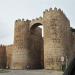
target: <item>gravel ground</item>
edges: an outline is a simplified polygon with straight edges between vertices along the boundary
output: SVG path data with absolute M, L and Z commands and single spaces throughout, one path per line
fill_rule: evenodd
M 0 74 L 1 75 L 63 75 L 63 72 L 59 71 L 46 70 L 6 70 L 5 72 L 1 73 Z

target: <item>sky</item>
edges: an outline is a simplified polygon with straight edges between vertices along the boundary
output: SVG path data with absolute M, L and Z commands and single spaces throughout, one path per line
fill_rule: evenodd
M 20 19 L 25 18 L 23 19 L 28 19 L 32 20 L 30 19 L 35 19 L 35 18 L 43 15 L 43 11 L 46 9 L 49 9 L 50 7 L 55 8 L 53 7 L 61 8 L 64 12 L 70 21 L 71 28 L 72 27 L 74 27 L 75 29 L 75 0 L 0 0 L 0 44 L 8 45 L 13 44 L 14 40 L 14 26 L 15 20 L 19 19 L 20 17 Z

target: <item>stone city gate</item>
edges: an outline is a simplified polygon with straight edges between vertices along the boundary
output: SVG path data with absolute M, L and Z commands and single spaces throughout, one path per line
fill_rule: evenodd
M 21 20 L 17 20 L 15 24 L 16 24 L 15 27 L 15 36 L 14 41 L 15 39 L 14 43 L 15 47 L 13 52 L 12 67 L 13 69 L 15 64 L 15 69 L 23 69 L 27 68 L 27 65 L 31 65 L 29 66 L 34 69 L 39 68 L 41 68 L 41 64 L 45 69 L 61 69 L 62 62 L 61 61 L 61 57 L 65 57 L 64 58 L 63 64 L 65 64 L 65 59 L 67 55 L 66 56 L 67 50 L 67 49 L 70 50 L 70 25 L 69 21 L 62 11 L 60 9 L 54 8 L 54 10 L 53 10 L 50 8 L 49 10 L 45 10 L 43 13 L 43 17 L 42 17 L 35 19 L 31 20 L 33 21 L 26 20 L 28 21 Z M 43 29 L 44 33 L 44 37 L 42 39 L 42 35 L 40 31 L 42 30 L 36 26 L 40 26 L 38 25 L 43 25 L 44 31 Z M 18 63 L 18 67 L 17 65 Z M 67 41 L 69 42 L 66 42 Z

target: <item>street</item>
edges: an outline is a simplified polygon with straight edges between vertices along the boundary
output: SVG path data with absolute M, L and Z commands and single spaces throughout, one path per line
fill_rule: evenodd
M 63 72 L 59 71 L 46 70 L 7 70 L 6 72 L 2 73 L 0 73 L 0 75 L 63 75 Z

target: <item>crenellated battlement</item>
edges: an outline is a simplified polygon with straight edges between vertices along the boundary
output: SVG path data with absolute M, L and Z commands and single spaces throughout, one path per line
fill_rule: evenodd
M 50 10 L 46 9 L 45 9 L 44 13 L 56 12 L 63 13 L 63 11 L 59 8 L 58 10 L 55 6 L 54 10 L 53 8 L 48 9 Z
M 15 21 L 15 24 L 18 25 L 27 24 L 31 22 L 30 20 L 26 19 L 27 20 L 21 19 L 19 19 Z
M 42 19 L 41 15 L 39 18 L 33 19 L 31 21 L 30 25 L 37 22 L 37 23 L 42 22 L 43 17 Z
M 25 33 L 24 34 L 27 33 L 28 33 L 30 24 L 31 21 L 27 19 L 27 20 L 22 19 L 18 19 L 17 21 L 16 19 L 15 26 L 15 34 L 16 32 L 15 37 L 17 33 L 18 36 L 19 34 L 22 35 L 19 33 L 23 33 L 21 34 Z
M 51 7 L 48 11 L 47 8 L 43 13 L 44 20 L 47 16 L 47 19 L 59 18 L 63 19 L 68 22 L 69 22 L 69 21 L 67 17 L 63 11 L 63 9 L 62 11 L 59 7 L 59 9 L 55 7 L 54 9 L 52 8 Z
M 33 19 L 31 20 L 30 25 L 30 29 L 34 24 L 38 23 L 43 24 L 43 18 L 40 16 L 39 18 Z
M 42 20 L 42 19 L 41 15 L 39 18 L 33 19 L 32 20 L 32 21 L 41 20 Z

